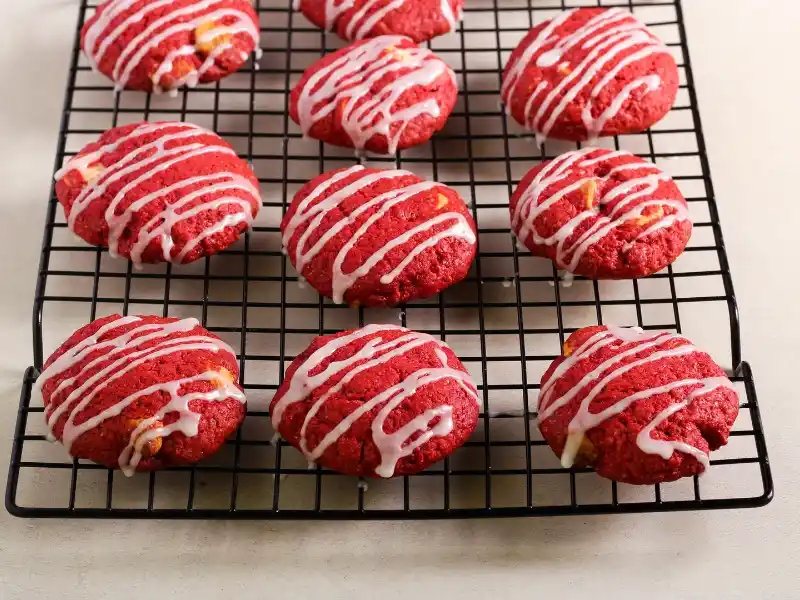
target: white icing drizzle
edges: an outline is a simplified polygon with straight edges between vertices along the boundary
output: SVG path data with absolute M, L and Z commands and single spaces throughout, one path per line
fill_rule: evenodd
M 367 36 L 373 27 L 389 13 L 404 4 L 406 0 L 371 0 L 367 0 L 364 4 L 352 17 L 346 28 L 346 39 L 353 40 L 360 40 Z M 326 9 L 333 4 L 332 0 L 326 1 Z M 329 18 L 326 11 L 326 26 Z M 376 8 L 374 12 L 371 9 Z M 383 6 L 379 6 L 384 2 Z
M 196 49 L 191 46 L 184 46 L 170 52 L 161 63 L 152 77 L 155 92 L 160 93 L 164 91 L 160 86 L 160 82 L 164 76 L 172 72 L 175 59 L 181 57 L 195 55 Z M 200 76 L 197 71 L 191 71 L 185 75 L 184 80 L 176 82 L 174 89 L 168 91 L 177 93 L 177 89 L 181 83 L 185 84 L 189 87 L 195 87 Z
M 175 0 L 157 0 L 146 3 L 130 14 L 126 13 L 134 3 L 129 0 L 112 0 L 97 16 L 93 23 L 86 29 L 84 49 L 91 66 L 96 70 L 108 50 L 122 39 L 131 27 L 135 26 L 157 11 L 165 11 L 136 36 L 126 42 L 113 66 L 113 78 L 116 91 L 124 89 L 132 74 L 146 56 L 163 42 L 173 36 L 196 30 L 201 25 L 231 18 L 235 20 L 233 25 L 216 25 L 197 36 L 196 44 L 208 43 L 221 36 L 234 36 L 241 33 L 247 34 L 252 40 L 255 47 L 259 47 L 260 33 L 251 16 L 244 11 L 227 8 L 212 10 L 222 4 L 224 0 L 198 0 L 187 6 L 177 6 Z M 208 55 L 200 68 L 191 70 L 172 87 L 179 87 L 184 84 L 192 88 L 214 64 L 217 57 L 235 46 L 228 40 L 216 46 Z M 196 46 L 187 44 L 169 53 L 152 77 L 155 92 L 161 92 L 160 82 L 163 76 L 172 71 L 174 60 L 179 57 L 193 55 L 199 52 Z M 126 15 L 113 30 L 108 31 L 112 22 L 124 14 Z
M 393 106 L 410 87 L 430 85 L 443 75 L 449 76 L 455 85 L 455 73 L 427 48 L 413 47 L 394 48 L 399 44 L 410 41 L 404 36 L 379 36 L 363 43 L 346 48 L 336 60 L 312 74 L 301 89 L 297 104 L 298 120 L 304 135 L 308 135 L 313 125 L 337 109 L 341 109 L 341 126 L 351 139 L 355 148 L 362 149 L 374 135 L 386 136 L 389 154 L 395 154 L 401 136 L 410 123 L 423 114 L 437 119 L 443 110 L 435 98 L 428 97 L 402 109 L 393 111 Z M 378 89 L 374 88 L 377 82 L 391 73 L 402 70 L 406 72 Z
M 51 380 L 80 364 L 79 370 L 63 380 L 49 395 L 50 401 L 44 412 L 49 435 L 53 435 L 55 425 L 66 415 L 61 440 L 68 452 L 80 436 L 97 427 L 109 418 L 116 417 L 139 399 L 159 393 L 168 393 L 170 400 L 152 416 L 139 422 L 130 435 L 129 442 L 119 456 L 119 466 L 126 475 L 133 475 L 143 455 L 143 450 L 149 442 L 159 437 L 165 438 L 177 430 L 189 438 L 197 435 L 200 416 L 189 408 L 189 403 L 195 400 L 218 401 L 233 398 L 245 403 L 245 396 L 234 382 L 215 371 L 156 384 L 132 393 L 80 423 L 76 423 L 77 418 L 109 385 L 140 365 L 161 357 L 188 350 L 203 350 L 228 353 L 235 362 L 237 356 L 228 345 L 216 338 L 203 335 L 194 335 L 172 338 L 174 333 L 187 333 L 199 326 L 199 322 L 192 318 L 163 323 L 145 323 L 141 317 L 127 316 L 113 319 L 58 357 L 41 374 L 33 387 L 33 397 L 42 400 L 42 388 Z M 180 393 L 183 386 L 200 381 L 210 381 L 216 384 L 213 390 L 206 392 Z M 177 413 L 178 418 L 170 425 L 152 426 L 171 413 Z M 94 374 L 89 375 L 100 363 L 112 361 Z M 101 342 L 100 338 L 116 330 L 121 330 Z M 99 353 L 94 358 L 87 360 L 92 353 Z M 120 328 L 135 325 L 124 332 Z M 66 394 L 57 405 L 54 401 Z M 141 348 L 145 343 L 151 343 L 147 348 Z
M 519 409 L 499 410 L 489 410 L 487 413 L 490 418 L 505 417 L 522 417 L 525 415 L 525 411 L 524 407 Z
M 561 362 L 548 379 L 542 383 L 538 401 L 538 418 L 541 422 L 552 416 L 557 410 L 567 405 L 581 393 L 585 393 L 578 409 L 568 426 L 568 436 L 561 458 L 562 467 L 568 468 L 573 465 L 586 432 L 625 410 L 637 401 L 685 387 L 695 386 L 682 401 L 671 404 L 652 419 L 637 435 L 636 444 L 644 453 L 657 455 L 667 460 L 677 451 L 695 457 L 707 470 L 709 462 L 706 452 L 681 441 L 652 438 L 653 431 L 664 421 L 687 406 L 698 397 L 720 388 L 736 391 L 729 379 L 723 376 L 711 377 L 701 379 L 689 378 L 642 390 L 624 397 L 601 411 L 594 413 L 590 410 L 591 403 L 605 388 L 623 374 L 643 365 L 678 356 L 684 356 L 701 352 L 684 337 L 666 332 L 648 333 L 639 328 L 608 327 L 590 337 Z M 554 399 L 555 385 L 567 371 L 605 347 L 613 347 L 615 351 L 625 348 L 601 363 L 561 396 Z M 658 350 L 665 342 L 680 341 L 681 345 L 665 350 Z M 646 352 L 644 357 L 634 358 Z
M 560 39 L 552 34 L 576 13 L 575 9 L 563 12 L 546 25 L 524 50 L 503 81 L 501 94 L 508 111 L 522 74 L 534 63 L 540 69 L 557 68 L 566 70 L 566 75 L 553 87 L 548 79 L 542 79 L 529 97 L 524 108 L 524 125 L 535 133 L 539 141 L 546 139 L 555 124 L 573 100 L 591 85 L 582 113 L 582 119 L 590 141 L 600 136 L 606 123 L 617 115 L 633 92 L 643 87 L 648 93 L 659 89 L 662 83 L 661 77 L 655 73 L 636 78 L 619 90 L 607 107 L 596 117 L 592 116 L 596 101 L 624 68 L 655 54 L 669 54 L 668 48 L 629 12 L 614 8 L 600 12 L 571 34 Z M 589 52 L 577 66 L 561 61 L 563 55 L 577 47 Z M 607 65 L 609 71 L 592 86 L 592 83 Z
M 115 193 L 105 212 L 105 219 L 108 225 L 108 252 L 115 257 L 119 255 L 119 243 L 134 215 L 151 203 L 165 202 L 165 206 L 139 229 L 137 238 L 130 250 L 130 259 L 137 266 L 142 265 L 142 255 L 152 241 L 157 240 L 161 247 L 163 260 L 180 264 L 190 252 L 206 239 L 223 230 L 243 222 L 251 224 L 261 201 L 259 191 L 247 178 L 232 172 L 221 171 L 210 175 L 188 176 L 130 202 L 120 212 L 120 207 L 139 189 L 149 184 L 155 176 L 186 160 L 203 155 L 221 155 L 236 156 L 235 152 L 221 141 L 218 145 L 193 141 L 199 136 L 215 135 L 200 127 L 184 123 L 143 123 L 118 140 L 86 155 L 73 157 L 55 176 L 58 181 L 73 169 L 83 173 L 92 164 L 101 162 L 105 155 L 115 152 L 123 144 L 154 133 L 161 133 L 160 137 L 136 147 L 114 164 L 105 169 L 80 192 L 70 208 L 67 223 L 73 232 L 79 215 L 104 194 L 112 184 L 128 176 L 133 176 L 129 182 Z M 216 210 L 227 205 L 238 206 L 237 212 L 226 215 L 209 225 L 173 255 L 175 243 L 172 237 L 172 229 L 177 223 L 196 216 L 204 211 Z M 186 194 L 180 192 L 190 186 L 201 186 Z M 243 196 L 220 193 L 233 191 L 245 192 Z M 190 202 L 199 204 L 182 211 Z
M 443 187 L 437 183 L 424 181 L 397 187 L 369 199 L 347 216 L 339 210 L 342 203 L 351 196 L 361 193 L 376 182 L 412 176 L 411 172 L 399 170 L 386 170 L 369 173 L 363 166 L 357 165 L 337 173 L 317 186 L 299 204 L 283 232 L 283 244 L 286 249 L 301 224 L 307 224 L 294 249 L 293 261 L 298 272 L 302 273 L 326 245 L 348 227 L 355 225 L 361 215 L 376 209 L 349 238 L 336 254 L 332 268 L 333 302 L 342 303 L 346 293 L 358 279 L 365 276 L 383 261 L 389 252 L 408 243 L 416 236 L 423 234 L 440 225 L 449 223 L 448 227 L 417 243 L 392 270 L 381 277 L 381 284 L 391 284 L 412 262 L 420 253 L 447 238 L 463 239 L 470 244 L 476 244 L 476 237 L 469 221 L 463 214 L 456 212 L 440 213 L 419 224 L 388 242 L 371 255 L 362 257 L 363 261 L 358 268 L 348 273 L 343 270 L 345 260 L 350 252 L 371 228 L 380 226 L 381 219 L 395 206 L 407 201 L 421 193 Z M 326 222 L 324 231 L 313 245 L 308 242 L 320 229 L 322 223 L 331 213 L 341 215 L 335 223 Z M 338 182 L 357 174 L 362 175 L 330 195 L 325 193 Z
M 331 339 L 309 356 L 296 370 L 288 383 L 289 387 L 272 409 L 273 427 L 278 428 L 287 407 L 303 400 L 334 377 L 344 375 L 313 403 L 306 414 L 300 433 L 300 448 L 309 461 L 315 462 L 360 418 L 377 407 L 382 406 L 371 425 L 372 439 L 380 452 L 381 462 L 374 472 L 382 477 L 392 477 L 398 461 L 434 437 L 444 437 L 453 429 L 452 406 L 443 405 L 428 409 L 391 434 L 384 432 L 385 421 L 393 411 L 422 387 L 436 381 L 447 379 L 454 380 L 477 404 L 478 395 L 468 373 L 449 367 L 444 343 L 430 336 L 396 326 L 375 324 L 367 326 L 343 336 Z M 433 345 L 440 367 L 419 368 L 399 383 L 388 388 L 362 404 L 338 423 L 314 448 L 310 448 L 306 439 L 308 425 L 329 398 L 340 391 L 359 374 L 426 345 Z M 327 359 L 339 349 L 373 335 L 352 357 L 330 362 L 320 373 L 310 375 Z M 400 332 L 399 336 L 389 339 L 379 335 L 386 332 Z
M 358 8 L 350 19 L 345 30 L 344 38 L 351 41 L 361 40 L 368 37 L 374 26 L 390 13 L 406 4 L 410 0 L 367 0 Z M 325 18 L 325 29 L 332 32 L 338 20 L 347 12 L 355 9 L 355 0 L 342 0 L 338 2 L 334 0 L 325 0 L 324 10 Z M 441 15 L 448 24 L 448 31 L 453 31 L 461 17 L 460 7 L 455 15 L 449 0 L 440 0 L 440 7 Z M 301 9 L 303 0 L 293 0 L 293 10 L 297 11 Z
M 632 240 L 623 246 L 623 252 L 629 251 L 636 242 L 659 230 L 667 228 L 677 222 L 689 220 L 688 207 L 682 197 L 642 199 L 655 193 L 662 182 L 669 181 L 670 177 L 654 164 L 641 161 L 628 152 L 591 148 L 587 148 L 566 153 L 551 161 L 540 171 L 523 192 L 511 214 L 512 228 L 522 243 L 530 236 L 535 244 L 557 247 L 555 262 L 558 268 L 571 272 L 577 268 L 582 258 L 591 247 L 616 229 L 631 221 L 641 218 L 645 209 L 653 206 L 672 209 L 671 213 L 664 212 Z M 598 205 L 610 208 L 606 216 L 597 210 L 581 210 L 548 237 L 541 236 L 534 226 L 535 220 L 570 194 L 582 190 L 586 185 L 624 171 L 640 171 L 642 175 L 618 183 L 597 196 Z M 629 162 L 613 166 L 603 178 L 591 176 L 583 177 L 542 200 L 548 189 L 567 178 L 571 171 L 626 158 Z M 592 223 L 576 238 L 572 239 L 576 230 L 588 220 Z
M 454 13 L 450 0 L 440 0 L 440 8 L 442 15 L 448 24 L 448 31 L 455 31 L 459 22 L 461 21 L 463 12 L 463 6 L 459 5 Z
M 543 46 L 551 40 L 552 33 L 561 25 L 569 19 L 576 10 L 564 11 L 547 23 L 538 36 L 531 41 L 517 61 L 510 69 L 503 80 L 501 88 L 501 97 L 505 103 L 508 111 L 510 111 L 510 102 L 516 89 L 522 75 L 536 53 L 541 50 Z M 545 86 L 547 82 L 541 81 L 534 92 L 535 96 L 538 92 L 540 87 Z

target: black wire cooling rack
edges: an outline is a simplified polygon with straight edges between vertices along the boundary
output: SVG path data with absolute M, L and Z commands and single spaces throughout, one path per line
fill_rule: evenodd
M 251 233 L 233 249 L 185 267 L 151 266 L 142 271 L 71 238 L 53 193 L 50 198 L 33 313 L 34 364 L 25 374 L 9 472 L 6 506 L 15 515 L 30 517 L 326 518 L 333 519 L 477 517 L 639 512 L 760 506 L 772 500 L 772 482 L 751 370 L 742 360 L 736 303 L 711 183 L 687 48 L 679 0 L 468 0 L 460 30 L 431 42 L 431 47 L 457 71 L 461 98 L 445 130 L 429 143 L 391 158 L 366 156 L 365 163 L 391 163 L 452 186 L 470 201 L 479 232 L 479 256 L 469 279 L 435 298 L 391 310 L 352 309 L 332 304 L 305 287 L 281 253 L 278 224 L 287 202 L 299 186 L 318 173 L 354 163 L 353 153 L 304 139 L 285 111 L 288 91 L 307 65 L 342 43 L 291 12 L 290 0 L 257 0 L 264 54 L 258 71 L 251 66 L 217 84 L 184 91 L 176 98 L 129 92 L 114 97 L 109 82 L 92 72 L 74 44 L 55 167 L 109 127 L 142 120 L 181 119 L 219 131 L 253 165 L 262 185 L 264 207 Z M 685 254 L 664 272 L 636 281 L 560 283 L 551 263 L 518 251 L 509 234 L 507 202 L 514 185 L 531 166 L 575 146 L 550 142 L 540 149 L 506 120 L 499 104 L 500 75 L 508 54 L 531 26 L 568 7 L 601 5 L 627 7 L 659 33 L 679 60 L 682 82 L 677 105 L 663 121 L 644 134 L 605 139 L 603 145 L 629 150 L 658 164 L 677 179 L 689 203 L 696 230 Z M 248 415 L 239 432 L 217 455 L 199 465 L 128 477 L 86 461 L 69 459 L 60 445 L 47 443 L 41 406 L 31 404 L 31 388 L 45 357 L 76 327 L 100 316 L 116 313 L 195 316 L 239 351 L 241 379 L 248 395 Z M 709 349 L 729 369 L 744 401 L 729 444 L 712 456 L 711 469 L 702 478 L 639 488 L 603 480 L 587 469 L 563 470 L 537 431 L 533 409 L 539 379 L 571 330 L 600 322 L 682 332 Z M 448 459 L 415 476 L 366 482 L 308 465 L 294 448 L 274 439 L 266 409 L 289 361 L 317 335 L 372 322 L 393 322 L 443 337 L 461 357 L 478 383 L 483 405 L 481 422 L 471 440 Z M 78 29 L 97 4 L 81 0 Z

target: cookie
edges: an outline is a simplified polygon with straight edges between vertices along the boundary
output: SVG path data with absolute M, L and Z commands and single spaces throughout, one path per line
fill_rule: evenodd
M 476 426 L 479 412 L 477 391 L 467 371 L 449 347 L 433 337 L 396 326 L 370 325 L 363 328 L 316 338 L 308 349 L 293 361 L 270 406 L 271 419 L 276 431 L 288 442 L 302 452 L 309 461 L 344 474 L 385 478 L 416 473 L 449 455 L 465 442 Z
M 408 171 L 371 169 L 357 165 L 319 175 L 297 192 L 281 224 L 283 246 L 295 269 L 322 295 L 333 298 L 336 303 L 370 306 L 392 306 L 433 295 L 466 277 L 476 252 L 476 227 L 467 207 L 456 191 L 439 183 L 426 181 Z
M 69 161 L 56 175 L 56 194 L 64 208 L 69 229 L 90 244 L 107 247 L 112 255 L 130 259 L 136 265 L 168 261 L 176 264 L 187 263 L 220 251 L 234 243 L 249 227 L 261 207 L 258 181 L 245 161 L 241 160 L 227 143 L 214 133 L 188 123 L 166 122 L 150 123 L 144 122 L 111 129 Z
M 238 383 L 239 369 L 235 353 L 229 346 L 203 328 L 196 319 L 112 315 L 94 321 L 78 330 L 47 360 L 34 388 L 33 397 L 43 401 L 45 419 L 51 436 L 63 444 L 71 456 L 87 459 L 111 468 L 121 468 L 126 475 L 196 462 L 217 451 L 243 420 L 245 413 L 245 397 Z
M 535 26 L 512 53 L 503 75 L 501 96 L 509 114 L 527 129 L 534 132 L 540 142 L 546 138 L 580 141 L 644 131 L 664 117 L 675 102 L 679 86 L 679 76 L 676 62 L 665 45 L 631 13 L 620 9 L 583 8 L 563 12 L 553 19 Z
M 595 148 L 587 148 L 564 154 L 531 170 L 522 180 L 510 199 L 511 226 L 518 239 L 535 255 L 551 259 L 557 268 L 593 279 L 626 279 L 643 277 L 663 269 L 677 258 L 687 245 L 692 229 L 687 203 L 674 181 L 655 165 L 626 152 Z
M 405 149 L 428 141 L 434 133 L 443 127 L 456 102 L 458 92 L 455 75 L 451 68 L 428 49 L 421 48 L 408 38 L 397 36 L 380 36 L 375 38 L 357 42 L 324 57 L 308 68 L 292 91 L 290 98 L 290 115 L 306 135 L 333 145 L 363 149 L 382 154 L 393 154 L 399 149 Z
M 328 31 L 335 31 L 342 38 L 349 41 L 354 41 L 387 34 L 406 36 L 419 43 L 455 30 L 462 15 L 463 0 L 344 0 L 336 4 L 335 0 L 295 0 L 294 9 L 300 11 L 314 24 Z
M 254 51 L 259 56 L 260 29 L 258 17 L 248 0 L 105 0 L 85 23 L 81 33 L 81 46 L 91 66 L 114 82 L 116 92 L 124 89 L 154 92 L 170 91 L 174 94 L 178 88 L 216 81 L 238 70 Z
M 563 466 L 591 466 L 602 476 L 629 484 L 655 484 L 703 473 L 709 466 L 709 452 L 725 445 L 739 410 L 738 395 L 728 377 L 709 355 L 694 346 L 684 337 L 666 332 L 646 332 L 638 328 L 594 326 L 578 330 L 569 337 L 564 346 L 564 356 L 557 359 L 542 377 L 538 408 L 538 421 L 543 437 L 561 460 Z

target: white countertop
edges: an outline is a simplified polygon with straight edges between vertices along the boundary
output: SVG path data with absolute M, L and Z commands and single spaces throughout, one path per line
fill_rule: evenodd
M 696 513 L 487 521 L 368 523 L 339 522 L 174 522 L 27 521 L 0 514 L 0 598 L 104 598 L 141 598 L 172 597 L 260 599 L 270 597 L 323 598 L 485 598 L 490 591 L 511 598 L 608 598 L 614 589 L 616 598 L 796 598 L 800 559 L 800 519 L 797 504 L 800 481 L 796 425 L 800 416 L 799 391 L 789 375 L 798 369 L 800 328 L 797 228 L 800 212 L 796 142 L 800 135 L 797 113 L 800 71 L 792 66 L 800 33 L 800 2 L 789 0 L 684 0 L 686 24 L 709 157 L 741 314 L 743 355 L 753 366 L 775 479 L 776 499 L 764 509 Z M 5 245 L 0 291 L 0 398 L 0 481 L 4 483 L 22 373 L 31 362 L 30 309 L 77 4 L 74 0 L 5 0 L 0 7 L 3 90 L 0 114 L 0 237 Z

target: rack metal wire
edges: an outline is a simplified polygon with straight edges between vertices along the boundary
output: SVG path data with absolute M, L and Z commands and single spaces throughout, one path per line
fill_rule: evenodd
M 8 477 L 6 508 L 14 515 L 29 517 L 225 518 L 302 519 L 439 518 L 620 513 L 761 506 L 772 500 L 772 480 L 752 375 L 741 354 L 738 314 L 707 160 L 688 53 L 680 0 L 469 0 L 460 29 L 429 44 L 459 75 L 460 100 L 444 131 L 427 144 L 390 158 L 370 155 L 357 160 L 350 152 L 305 139 L 286 113 L 287 93 L 307 65 L 342 43 L 291 11 L 290 0 L 255 0 L 261 20 L 263 60 L 216 84 L 183 91 L 176 99 L 127 91 L 114 97 L 109 83 L 91 70 L 81 55 L 75 36 L 55 168 L 109 127 L 142 120 L 179 119 L 207 126 L 229 140 L 252 165 L 261 182 L 264 207 L 250 235 L 227 252 L 187 266 L 150 266 L 141 271 L 71 237 L 51 190 L 33 311 L 34 364 L 25 373 Z M 668 269 L 645 279 L 623 282 L 576 281 L 568 287 L 549 263 L 518 250 L 509 233 L 507 202 L 514 185 L 534 165 L 575 146 L 549 142 L 540 149 L 505 117 L 499 103 L 500 76 L 509 53 L 531 26 L 568 7 L 601 5 L 627 7 L 658 32 L 678 59 L 682 81 L 677 105 L 663 121 L 643 134 L 610 138 L 602 144 L 640 154 L 673 174 L 689 201 L 696 232 L 684 255 Z M 42 407 L 31 402 L 31 387 L 47 354 L 74 329 L 92 319 L 117 312 L 195 317 L 238 349 L 242 382 L 248 395 L 248 416 L 236 436 L 215 456 L 201 464 L 127 478 L 98 465 L 67 457 L 62 447 L 46 442 Z M 708 475 L 646 488 L 604 481 L 587 469 L 562 469 L 534 426 L 537 382 L 571 330 L 598 322 L 684 332 L 727 365 L 744 401 L 729 444 L 714 455 Z M 461 357 L 478 383 L 483 405 L 481 422 L 471 440 L 448 459 L 418 475 L 364 482 L 317 467 L 311 468 L 294 448 L 274 439 L 266 407 L 288 364 L 315 336 L 372 322 L 394 322 L 444 338 Z M 280 251 L 279 220 L 295 190 L 316 174 L 354 162 L 405 168 L 455 187 L 469 200 L 479 231 L 479 254 L 470 278 L 437 297 L 391 310 L 353 309 L 332 304 L 305 287 Z M 97 3 L 81 0 L 78 31 Z

